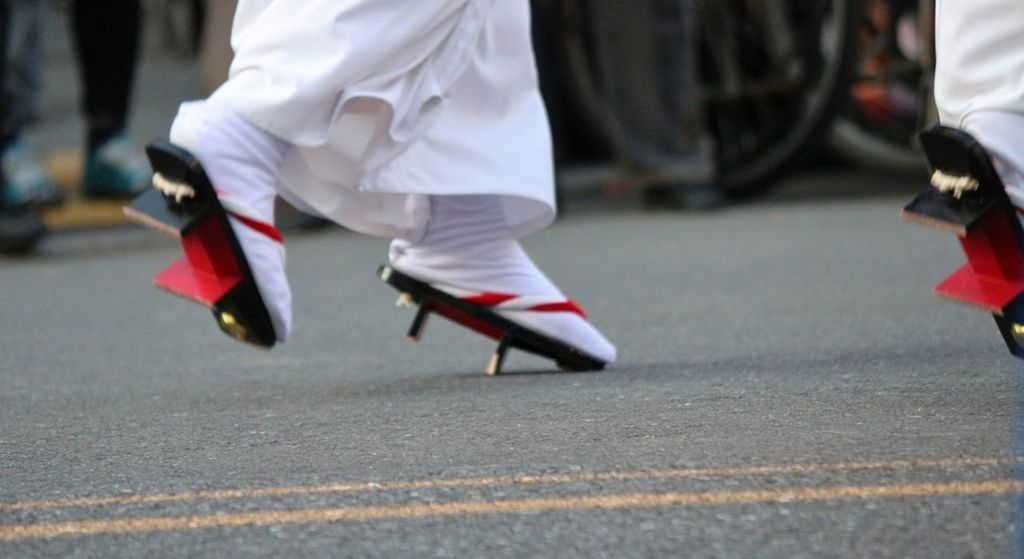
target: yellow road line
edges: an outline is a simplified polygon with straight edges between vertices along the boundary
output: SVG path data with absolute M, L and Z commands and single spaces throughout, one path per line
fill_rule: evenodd
M 470 501 L 430 504 L 371 506 L 163 517 L 110 519 L 69 522 L 0 526 L 0 541 L 11 541 L 45 539 L 66 536 L 89 536 L 161 532 L 165 531 L 373 521 L 497 514 L 513 514 L 545 512 L 715 506 L 766 503 L 803 503 L 922 497 L 929 498 L 967 496 L 1000 495 L 1023 492 L 1024 482 L 1009 480 L 862 486 L 815 487 L 764 490 L 715 491 L 680 493 L 633 494 L 499 500 L 495 501 Z
M 123 212 L 125 201 L 85 201 L 77 199 L 73 199 L 64 206 L 44 213 L 43 220 L 50 229 L 55 231 L 74 229 L 79 229 L 125 225 L 129 223 Z
M 128 223 L 123 213 L 123 207 L 127 201 L 84 200 L 77 194 L 82 177 L 83 153 L 78 149 L 64 149 L 52 153 L 46 160 L 45 165 L 50 176 L 71 197 L 63 207 L 48 211 L 43 214 L 43 220 L 50 229 L 55 231 L 124 225 Z
M 901 471 L 928 468 L 994 466 L 1014 463 L 1016 459 L 980 458 L 929 459 L 819 464 L 776 465 L 722 468 L 693 468 L 635 471 L 537 475 L 518 475 L 486 477 L 330 484 L 306 486 L 291 486 L 197 491 L 161 494 L 90 497 L 68 499 L 40 500 L 0 503 L 0 512 L 9 511 L 116 505 L 125 505 L 206 500 L 219 500 L 379 491 L 390 491 L 465 488 L 510 485 L 538 485 L 580 482 L 606 482 L 640 480 L 679 479 L 702 477 L 724 477 L 750 475 L 768 475 L 875 470 Z

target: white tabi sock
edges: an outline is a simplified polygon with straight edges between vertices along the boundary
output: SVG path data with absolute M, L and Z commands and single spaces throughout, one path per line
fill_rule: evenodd
M 616 348 L 583 317 L 573 312 L 555 312 L 531 310 L 544 305 L 564 302 L 567 298 L 537 267 L 525 253 L 507 226 L 501 200 L 498 196 L 451 195 L 430 197 L 430 217 L 422 238 L 416 241 L 397 239 L 391 243 L 390 262 L 396 269 L 458 296 L 469 296 L 483 293 L 513 295 L 517 297 L 493 308 L 508 319 L 562 341 L 599 360 L 609 363 L 616 359 Z
M 1003 111 L 977 110 L 964 117 L 961 126 L 980 142 L 990 156 L 997 171 L 1003 181 L 1006 192 L 1014 207 L 1024 211 L 1024 150 L 1020 148 L 1024 143 L 1024 115 Z M 1024 215 L 1019 210 L 1017 216 L 1024 226 Z
M 172 126 L 170 138 L 173 143 L 189 151 L 200 161 L 217 192 L 218 198 L 229 215 L 229 220 L 254 276 L 259 292 L 268 311 L 279 343 L 286 341 L 291 331 L 292 315 L 291 293 L 285 273 L 285 250 L 279 233 L 273 226 L 277 171 L 290 145 L 254 126 L 242 118 L 229 112 L 211 110 L 201 104 L 184 104 Z

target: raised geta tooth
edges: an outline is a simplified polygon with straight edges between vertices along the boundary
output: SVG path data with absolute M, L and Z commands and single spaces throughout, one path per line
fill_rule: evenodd
M 396 306 L 403 307 L 410 307 L 415 306 L 415 302 L 413 297 L 410 293 L 402 292 L 399 296 L 396 302 Z
M 173 181 L 159 173 L 155 173 L 153 177 L 153 183 L 154 187 L 168 197 L 173 197 L 176 202 L 181 202 L 182 199 L 195 197 L 195 191 L 189 184 Z

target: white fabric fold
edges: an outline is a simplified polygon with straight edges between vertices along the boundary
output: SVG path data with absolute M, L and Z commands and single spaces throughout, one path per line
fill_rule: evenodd
M 292 204 L 363 233 L 388 237 L 414 237 L 423 229 L 422 215 L 408 211 L 412 197 L 447 194 L 499 194 L 515 236 L 527 235 L 549 224 L 555 216 L 552 155 L 546 114 L 538 88 L 531 43 L 528 2 L 520 0 L 258 0 L 240 0 L 231 40 L 236 53 L 228 81 L 209 98 L 208 105 L 238 114 L 256 126 L 296 147 L 287 153 L 277 173 L 282 196 Z
M 937 0 L 936 40 L 937 60 L 935 94 L 943 125 L 964 130 L 976 138 L 990 154 L 1005 184 L 1008 195 L 1016 207 L 1024 209 L 1024 3 L 1019 0 Z

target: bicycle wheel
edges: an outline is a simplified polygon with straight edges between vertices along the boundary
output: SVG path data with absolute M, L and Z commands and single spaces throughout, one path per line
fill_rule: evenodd
M 831 143 L 839 155 L 856 164 L 897 171 L 916 171 L 925 168 L 925 159 L 916 147 L 916 137 L 931 101 L 928 93 L 931 74 L 926 68 L 931 58 L 930 36 L 932 0 L 917 2 L 910 0 L 866 0 L 863 4 L 863 16 L 859 38 L 859 71 L 851 90 L 852 101 L 836 121 L 831 136 Z
M 772 180 L 817 149 L 847 97 L 854 65 L 857 0 L 780 0 L 768 3 L 749 0 L 698 0 L 697 5 L 700 75 L 697 102 L 703 113 L 703 125 L 716 147 L 719 187 L 731 197 L 757 194 L 772 184 Z M 594 28 L 595 12 L 603 4 L 589 0 L 564 0 L 562 34 L 570 88 L 576 101 L 613 146 L 631 159 L 629 138 L 621 135 L 632 115 L 616 113 L 616 105 L 607 99 L 600 69 L 609 63 L 598 56 L 612 56 L 610 49 L 598 47 L 597 42 L 604 40 Z M 618 63 L 618 67 L 652 65 L 653 61 L 637 60 Z

